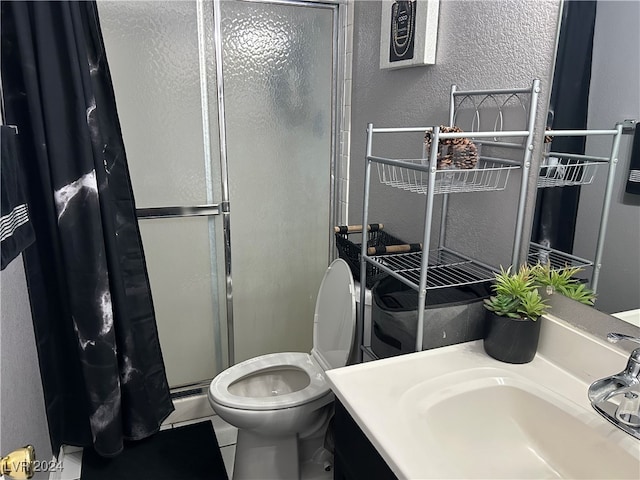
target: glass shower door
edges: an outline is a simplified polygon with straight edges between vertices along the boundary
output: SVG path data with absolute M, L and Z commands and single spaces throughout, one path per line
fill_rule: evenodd
M 215 247 L 221 242 L 222 229 L 214 200 L 220 189 L 218 130 L 216 115 L 209 116 L 209 110 L 217 111 L 215 92 L 216 78 L 214 45 L 201 40 L 213 37 L 213 12 L 208 11 L 208 22 L 201 22 L 203 4 L 195 1 L 100 1 L 97 6 L 111 72 L 136 203 L 155 309 L 160 340 L 169 383 L 172 388 L 202 383 L 212 378 L 227 366 L 226 315 L 224 296 L 224 250 Z
M 203 385 L 231 363 L 268 352 L 311 350 L 315 297 L 329 260 L 335 139 L 337 5 L 295 2 L 203 1 L 141 1 L 129 2 L 98 0 L 98 8 L 132 180 L 166 370 L 171 388 Z M 226 244 L 222 229 L 230 219 L 230 244 Z M 235 354 L 229 361 L 228 337 L 234 338 Z M 220 31 L 216 31 L 214 8 L 219 10 Z M 218 103 L 218 87 L 224 86 L 223 102 Z M 220 84 L 216 73 L 223 70 L 224 83 Z M 229 211 L 223 196 L 228 187 Z M 224 274 L 231 264 L 230 278 Z M 222 60 L 215 55 L 222 50 Z
M 336 6 L 298 3 L 285 4 L 222 1 L 221 6 L 225 112 L 231 220 L 231 258 L 233 285 L 233 318 L 236 362 L 265 353 L 288 351 L 311 351 L 313 316 L 317 292 L 329 259 L 331 184 L 334 124 L 332 107 L 335 84 Z

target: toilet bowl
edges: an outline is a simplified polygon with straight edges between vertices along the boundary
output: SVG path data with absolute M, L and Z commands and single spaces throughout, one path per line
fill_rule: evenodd
M 250 359 L 228 368 L 213 379 L 209 389 L 208 397 L 214 411 L 226 422 L 238 428 L 233 480 L 254 478 L 265 479 L 288 479 L 301 478 L 301 469 L 330 468 L 330 453 L 323 451 L 324 437 L 333 406 L 333 395 L 325 379 L 324 370 L 345 366 L 353 348 L 356 308 L 354 283 L 348 264 L 339 258 L 328 267 L 319 290 L 315 310 L 313 332 L 313 348 L 311 353 L 293 352 L 267 354 Z M 317 466 L 310 465 L 312 458 L 316 460 Z

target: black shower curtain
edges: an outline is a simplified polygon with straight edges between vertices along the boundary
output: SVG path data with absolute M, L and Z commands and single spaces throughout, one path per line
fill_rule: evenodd
M 565 0 L 550 101 L 548 127 L 555 129 L 587 129 L 588 102 L 591 74 L 593 39 L 596 11 L 596 1 L 581 1 Z M 567 253 L 572 253 L 580 192 L 579 185 L 561 188 L 547 188 L 539 190 L 537 200 L 532 232 L 532 240 Z M 582 137 L 554 137 L 551 146 L 553 152 L 584 154 L 586 138 Z
M 142 439 L 156 432 L 164 418 L 173 410 L 162 357 L 125 154 L 95 2 L 1 2 L 2 76 L 7 122 L 17 126 L 26 175 L 29 209 L 37 241 L 23 253 L 53 452 L 57 453 L 61 444 L 92 446 L 101 456 L 116 456 L 123 448 L 123 439 Z

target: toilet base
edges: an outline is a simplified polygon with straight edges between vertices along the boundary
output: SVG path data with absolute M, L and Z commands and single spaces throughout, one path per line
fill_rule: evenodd
M 332 479 L 333 455 L 325 449 L 325 436 L 332 409 L 325 408 L 317 423 L 311 426 L 302 436 L 296 433 L 283 436 L 265 436 L 250 430 L 238 430 L 233 473 L 233 480 L 265 480 L 269 479 L 286 480 L 292 479 L 327 480 Z
M 239 430 L 236 447 L 233 474 L 233 480 L 265 479 L 263 480 L 296 479 L 300 478 L 300 471 L 298 457 L 298 440 L 296 435 L 277 437 L 267 437 L 245 430 Z

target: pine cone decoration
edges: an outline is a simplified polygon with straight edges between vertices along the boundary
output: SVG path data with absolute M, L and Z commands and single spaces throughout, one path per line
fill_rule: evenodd
M 448 139 L 442 139 L 439 143 L 440 150 L 437 157 L 437 168 L 442 169 L 451 168 L 470 169 L 474 168 L 478 160 L 478 150 L 474 143 L 468 138 L 452 138 Z M 450 127 L 444 126 L 440 126 L 440 131 L 444 133 L 454 133 L 464 132 L 457 126 Z M 427 151 L 430 151 L 432 142 L 432 132 L 426 132 L 425 137 L 425 144 Z
M 476 145 L 468 139 L 460 139 L 462 140 L 466 140 L 469 142 L 467 143 L 455 145 L 450 148 L 454 150 L 453 157 L 453 165 L 458 168 L 463 169 L 472 169 L 476 166 L 478 159 L 478 151 Z

